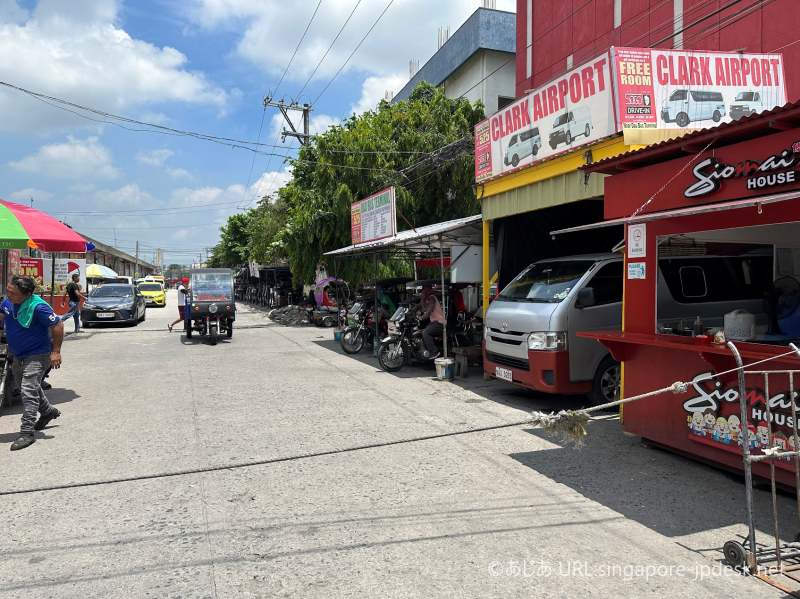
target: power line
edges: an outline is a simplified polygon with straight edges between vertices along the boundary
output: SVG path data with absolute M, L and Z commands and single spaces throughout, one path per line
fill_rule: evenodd
M 347 18 L 340 28 L 330 45 L 325 52 L 300 90 L 295 96 L 295 102 L 299 99 L 303 92 L 311 81 L 319 68 L 336 42 L 339 38 L 361 3 L 363 0 L 357 0 L 352 10 Z
M 310 19 L 293 52 L 291 57 L 284 70 L 272 95 L 276 95 L 278 90 L 286 75 L 298 51 L 308 32 L 310 27 L 314 20 L 320 7 L 322 0 L 319 0 L 317 5 Z
M 389 0 L 389 2 L 369 29 L 362 38 L 348 57 L 314 100 L 311 104 L 317 104 L 320 98 L 327 90 L 349 62 L 369 35 L 377 25 L 394 2 L 394 0 Z

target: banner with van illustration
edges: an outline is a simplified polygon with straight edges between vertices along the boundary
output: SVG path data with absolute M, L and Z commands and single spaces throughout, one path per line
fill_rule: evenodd
M 655 129 L 708 128 L 785 104 L 786 96 L 782 55 L 776 54 L 748 54 L 684 50 L 668 50 L 641 48 L 612 48 L 619 117 L 621 130 L 642 129 Z
M 612 90 L 610 55 L 605 53 L 537 89 L 475 126 L 475 174 L 477 182 L 484 181 L 557 154 L 567 152 L 613 134 L 617 131 Z

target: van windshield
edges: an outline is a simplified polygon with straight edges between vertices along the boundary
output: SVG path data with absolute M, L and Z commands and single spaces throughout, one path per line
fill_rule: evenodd
M 535 263 L 526 269 L 505 287 L 497 299 L 509 301 L 547 303 L 558 303 L 564 300 L 580 279 L 595 262 L 589 260 L 578 260 L 572 261 Z
M 744 92 L 740 92 L 735 96 L 735 101 L 744 101 L 749 102 L 754 100 L 755 93 L 751 91 L 746 91 Z
M 569 113 L 563 113 L 556 119 L 553 125 L 554 128 L 563 125 L 567 123 L 569 119 Z

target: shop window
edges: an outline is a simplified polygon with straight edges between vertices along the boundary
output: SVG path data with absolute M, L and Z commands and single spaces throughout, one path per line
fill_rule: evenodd
M 771 255 L 733 256 L 691 256 L 664 258 L 659 259 L 659 267 L 672 299 L 679 303 L 696 303 L 764 299 L 766 292 L 772 287 L 773 259 Z
M 623 264 L 621 261 L 608 264 L 599 269 L 588 285 L 594 290 L 595 305 L 603 305 L 621 302 L 623 291 Z

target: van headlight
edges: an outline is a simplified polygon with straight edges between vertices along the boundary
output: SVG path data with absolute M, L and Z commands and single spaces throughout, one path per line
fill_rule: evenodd
M 566 332 L 532 332 L 528 338 L 528 346 L 529 350 L 540 351 L 563 351 L 567 349 L 567 336 Z
M 218 306 L 217 305 L 212 303 L 209 307 L 209 311 L 211 314 L 215 314 L 218 310 Z
M 488 340 L 489 336 L 490 328 L 487 323 L 484 323 L 483 330 L 483 336 L 484 340 Z

